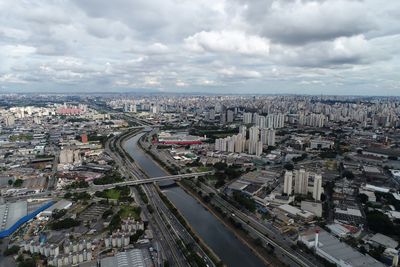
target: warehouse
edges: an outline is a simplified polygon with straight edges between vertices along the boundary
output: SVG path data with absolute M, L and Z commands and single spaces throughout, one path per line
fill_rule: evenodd
M 151 260 L 149 260 L 149 255 L 144 255 L 145 253 L 148 254 L 148 252 L 144 250 L 138 249 L 135 249 L 124 252 L 121 252 L 112 257 L 108 257 L 103 259 L 101 259 L 101 266 L 104 267 L 123 267 L 127 266 L 134 267 L 143 267 L 152 266 Z
M 351 267 L 349 266 L 357 267 L 366 266 L 382 267 L 386 266 L 368 255 L 364 255 L 353 248 L 336 238 L 329 233 L 321 229 L 318 236 L 318 245 L 316 251 L 318 255 L 335 264 L 340 267 Z M 316 245 L 315 243 L 316 237 L 316 233 L 314 228 L 299 235 L 299 241 L 305 244 L 309 248 L 315 250 Z
M 29 212 L 30 208 L 26 201 L 18 201 L 20 202 L 8 203 L 0 205 L 0 220 L 1 218 L 0 238 L 6 237 L 10 235 L 18 229 L 22 225 L 32 219 L 41 212 L 51 206 L 54 203 L 51 201 L 34 209 L 33 211 Z

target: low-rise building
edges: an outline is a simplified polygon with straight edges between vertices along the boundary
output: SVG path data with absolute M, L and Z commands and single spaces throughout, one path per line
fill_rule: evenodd
M 316 229 L 310 229 L 304 232 L 299 235 L 299 242 L 305 244 L 308 248 L 316 251 L 316 254 L 330 262 L 335 264 L 340 267 L 360 267 L 369 266 L 380 267 L 384 267 L 385 265 L 368 255 L 365 255 L 359 252 L 345 243 L 336 238 L 329 233 L 323 230 L 319 230 L 318 239 L 316 237 Z M 318 240 L 318 243 L 315 241 Z
M 296 207 L 286 204 L 279 206 L 278 209 L 280 211 L 288 214 L 288 216 L 299 219 L 306 222 L 309 222 L 313 220 L 315 216 L 313 213 L 299 209 Z
M 368 238 L 367 237 L 367 242 L 373 246 L 377 247 L 382 246 L 386 248 L 390 248 L 395 249 L 398 245 L 399 244 L 397 241 L 390 237 L 379 233 L 377 233 L 372 236 Z
M 318 217 L 322 217 L 322 203 L 318 202 L 302 201 L 301 202 L 301 209 L 312 213 L 316 216 Z

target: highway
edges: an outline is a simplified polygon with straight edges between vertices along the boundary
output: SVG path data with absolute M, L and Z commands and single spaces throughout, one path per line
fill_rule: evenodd
M 143 211 L 149 220 L 149 222 L 154 234 L 161 244 L 162 249 L 161 251 L 169 263 L 174 266 L 189 266 L 186 262 L 184 256 L 176 245 L 175 243 L 175 239 L 168 227 L 164 218 L 162 218 L 160 213 L 158 210 L 152 213 L 149 212 L 145 203 L 140 199 Z M 122 150 L 121 140 L 135 134 L 139 133 L 140 130 L 131 132 L 131 134 L 123 134 L 117 137 L 113 137 L 106 142 L 105 150 L 114 160 L 120 168 L 121 173 L 130 174 L 134 181 L 142 179 L 143 174 L 136 170 L 135 165 L 121 157 L 119 153 L 113 151 L 118 150 L 121 154 Z M 151 205 L 154 206 L 153 200 L 149 197 L 148 192 L 145 191 Z M 105 187 L 100 190 L 106 189 Z
M 181 252 L 176 244 L 176 240 L 182 240 L 184 245 L 190 244 L 194 251 L 203 258 L 205 265 L 212 266 L 216 266 L 190 234 L 169 209 L 161 199 L 153 183 L 160 180 L 168 180 L 180 178 L 187 178 L 205 175 L 209 174 L 209 172 L 195 173 L 188 175 L 166 176 L 162 177 L 159 179 L 148 178 L 147 176 L 135 162 L 126 159 L 127 157 L 122 158 L 118 153 L 111 152 L 112 142 L 114 142 L 114 148 L 118 150 L 121 153 L 126 153 L 123 149 L 123 140 L 140 132 L 136 131 L 135 132 L 122 135 L 112 139 L 106 145 L 106 152 L 113 156 L 114 159 L 123 171 L 133 177 L 133 181 L 128 181 L 123 185 L 144 184 L 143 188 L 148 198 L 150 203 L 154 208 L 153 214 L 148 214 L 149 218 L 153 218 L 158 229 L 154 231 L 163 237 L 161 241 L 168 258 L 177 264 L 177 266 L 187 266 L 188 264 Z M 148 180 L 151 180 L 150 184 L 148 184 Z
M 202 183 L 201 184 L 201 188 L 204 192 L 208 194 L 213 193 L 212 201 L 222 209 L 235 219 L 252 231 L 252 233 L 267 243 L 272 245 L 273 247 L 292 261 L 297 266 L 306 266 L 308 267 L 321 266 L 316 263 L 312 261 L 304 255 L 300 254 L 289 246 L 282 237 L 281 235 L 273 231 L 265 225 L 261 223 L 258 219 L 252 216 L 245 213 L 228 202 L 219 196 L 216 190 Z M 234 213 L 234 216 L 230 215 Z M 272 237 L 273 239 L 269 238 Z
M 201 188 L 205 194 L 213 193 L 215 195 L 212 199 L 216 205 L 220 206 L 222 210 L 226 211 L 227 215 L 235 214 L 234 219 L 240 222 L 245 227 L 250 230 L 253 234 L 268 244 L 270 244 L 274 247 L 276 252 L 280 254 L 283 261 L 288 263 L 292 266 L 305 266 L 309 267 L 320 266 L 321 264 L 317 262 L 313 261 L 309 259 L 309 255 L 305 255 L 301 254 L 289 246 L 292 245 L 279 233 L 274 229 L 272 225 L 266 225 L 262 223 L 256 218 L 251 214 L 247 214 L 234 206 L 219 196 L 219 192 L 216 190 L 201 183 Z

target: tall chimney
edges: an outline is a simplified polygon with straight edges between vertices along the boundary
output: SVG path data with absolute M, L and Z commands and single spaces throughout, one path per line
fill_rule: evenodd
M 319 237 L 319 229 L 316 229 L 315 232 L 315 243 L 314 241 L 315 245 L 315 249 L 317 252 L 318 247 Z
M 397 254 L 393 257 L 392 262 L 392 267 L 397 267 L 398 266 L 399 258 L 398 254 Z

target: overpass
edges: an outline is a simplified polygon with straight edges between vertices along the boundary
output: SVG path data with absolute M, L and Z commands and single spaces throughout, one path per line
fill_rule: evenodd
M 208 171 L 204 172 L 201 172 L 184 174 L 165 176 L 149 178 L 145 179 L 131 180 L 111 184 L 99 185 L 92 185 L 88 188 L 79 188 L 71 190 L 62 190 L 53 192 L 49 191 L 45 191 L 32 194 L 5 197 L 5 201 L 9 202 L 17 200 L 21 200 L 30 198 L 47 197 L 61 196 L 67 192 L 75 193 L 86 192 L 91 192 L 113 188 L 117 186 L 130 186 L 146 184 L 163 181 L 168 181 L 172 180 L 192 178 L 196 178 L 208 175 L 213 174 L 213 171 Z
M 184 174 L 165 176 L 149 178 L 145 179 L 131 180 L 117 183 L 102 185 L 94 185 L 89 189 L 100 189 L 102 190 L 112 188 L 118 186 L 132 186 L 136 185 L 147 184 L 157 182 L 174 180 L 181 179 L 192 178 L 196 178 L 208 175 L 213 174 L 213 171 L 207 171 L 205 172 L 201 172 Z

